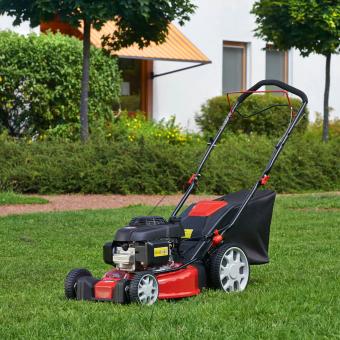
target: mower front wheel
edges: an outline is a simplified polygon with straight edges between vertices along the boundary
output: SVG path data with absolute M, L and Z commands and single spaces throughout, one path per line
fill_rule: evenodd
M 246 289 L 248 283 L 250 271 L 248 260 L 246 255 L 242 249 L 236 246 L 222 245 L 214 254 L 211 259 L 210 274 L 212 283 L 215 288 L 222 289 L 227 292 L 240 292 Z
M 158 283 L 156 277 L 152 273 L 148 272 L 141 272 L 136 274 L 133 278 L 130 283 L 129 292 L 130 301 L 138 303 L 147 305 L 151 305 L 155 303 L 158 299 L 158 294 L 159 290 Z
M 65 279 L 64 284 L 65 297 L 68 299 L 75 299 L 77 294 L 77 284 L 78 280 L 82 277 L 92 277 L 92 274 L 87 269 L 79 268 L 78 269 L 74 269 L 69 272 Z

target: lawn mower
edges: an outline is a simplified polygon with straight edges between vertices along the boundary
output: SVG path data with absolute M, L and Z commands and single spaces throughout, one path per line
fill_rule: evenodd
M 215 137 L 210 142 L 197 170 L 190 178 L 185 193 L 168 219 L 158 216 L 141 216 L 133 218 L 128 225 L 117 230 L 114 239 L 103 246 L 104 262 L 114 267 L 100 279 L 94 278 L 87 269 L 75 269 L 69 272 L 64 283 L 65 295 L 69 299 L 100 301 L 109 301 L 119 303 L 135 302 L 152 306 L 158 299 L 175 299 L 198 295 L 206 287 L 221 289 L 226 292 L 241 292 L 247 287 L 250 273 L 250 266 L 269 263 L 268 251 L 270 227 L 276 192 L 262 188 L 269 179 L 269 173 L 293 130 L 303 116 L 308 100 L 304 92 L 277 80 L 264 80 L 257 83 L 248 90 L 241 93 L 235 101 Z M 284 134 L 276 145 L 269 161 L 262 174 L 251 189 L 228 194 L 213 200 L 200 201 L 184 209 L 185 202 L 197 185 L 203 167 L 233 115 L 237 113 L 243 101 L 255 92 L 267 92 L 269 91 L 256 91 L 262 86 L 276 86 L 282 89 L 270 92 L 280 92 L 287 97 L 288 106 L 291 111 L 291 120 Z M 289 102 L 288 91 L 300 97 L 302 102 L 296 114 Z

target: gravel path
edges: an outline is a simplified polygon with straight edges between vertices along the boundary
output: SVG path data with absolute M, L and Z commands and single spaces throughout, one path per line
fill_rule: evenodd
M 46 199 L 50 202 L 46 204 L 32 204 L 10 205 L 6 205 L 0 206 L 0 216 L 38 212 L 68 211 L 73 210 L 96 209 L 108 209 L 124 207 L 131 205 L 147 205 L 152 206 L 158 203 L 161 198 L 162 200 L 160 205 L 176 205 L 182 195 L 168 195 L 164 197 L 161 195 L 58 195 L 54 196 L 34 195 L 36 197 L 41 197 Z M 213 199 L 218 196 L 205 196 L 191 195 L 186 203 L 191 203 L 206 199 Z
M 0 206 L 0 216 L 38 212 L 68 211 L 73 210 L 96 209 L 108 209 L 124 207 L 131 205 L 145 205 L 154 206 L 162 199 L 159 205 L 167 206 L 172 205 L 176 205 L 180 199 L 182 195 L 168 195 L 164 196 L 160 195 L 91 195 L 72 194 L 68 195 L 57 195 L 53 196 L 43 195 L 34 195 L 32 196 L 46 198 L 50 202 L 46 204 L 32 204 L 10 205 L 4 205 Z M 189 204 L 200 200 L 213 199 L 219 196 L 207 195 L 191 195 L 187 202 Z M 328 193 L 317 193 L 322 194 L 340 195 L 340 192 L 332 192 Z M 287 194 L 290 195 L 311 195 L 309 194 Z

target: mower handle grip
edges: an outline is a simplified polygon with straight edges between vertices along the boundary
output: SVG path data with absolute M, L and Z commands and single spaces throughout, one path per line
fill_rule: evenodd
M 237 101 L 239 105 L 240 104 L 248 97 L 252 94 L 251 92 L 256 90 L 265 85 L 271 85 L 276 86 L 280 88 L 296 95 L 301 98 L 302 102 L 307 104 L 308 103 L 308 99 L 305 93 L 302 91 L 279 80 L 262 80 L 257 83 L 248 89 L 249 92 L 246 92 L 240 95 Z

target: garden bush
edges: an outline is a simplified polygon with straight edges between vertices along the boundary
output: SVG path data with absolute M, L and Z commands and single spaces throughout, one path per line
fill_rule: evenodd
M 323 118 L 321 114 L 317 112 L 316 113 L 316 117 L 315 121 L 309 124 L 307 132 L 310 136 L 322 140 L 323 124 Z M 330 139 L 335 138 L 340 136 L 340 118 L 335 117 L 329 119 L 329 137 Z
M 0 140 L 0 190 L 10 190 L 26 193 L 114 193 L 118 194 L 139 193 L 173 193 L 181 191 L 186 181 L 195 170 L 207 144 L 203 139 L 173 144 L 156 139 L 137 137 L 133 142 L 127 139 L 108 141 L 99 138 L 86 143 L 49 141 L 35 142 L 16 141 L 4 136 Z M 302 135 L 293 135 L 273 169 L 268 187 L 280 192 L 327 191 L 340 189 L 340 138 L 334 138 L 327 143 L 322 143 L 317 139 Z M 252 186 L 263 170 L 271 154 L 275 140 L 265 136 L 228 134 L 216 147 L 202 172 L 202 178 L 197 192 L 222 194 Z
M 81 88 L 82 56 L 82 42 L 74 38 L 58 34 L 47 34 L 23 36 L 10 32 L 0 32 L 0 132 L 7 129 L 9 134 L 15 136 L 40 136 L 48 131 L 55 135 L 66 135 L 79 132 L 79 108 Z M 102 124 L 106 121 L 112 120 L 112 106 L 117 103 L 120 92 L 120 74 L 115 57 L 109 56 L 99 49 L 91 48 L 90 94 L 89 99 L 89 116 L 90 126 Z
M 277 136 L 283 133 L 290 121 L 290 109 L 286 106 L 277 106 L 263 112 L 263 113 L 248 118 L 244 118 L 240 115 L 247 115 L 258 112 L 269 106 L 276 105 L 287 105 L 287 99 L 285 96 L 269 94 L 261 95 L 256 94 L 248 97 L 241 105 L 238 110 L 241 114 L 235 113 L 233 119 L 233 123 L 228 127 L 231 131 L 247 133 L 248 134 L 253 133 Z M 200 114 L 196 115 L 196 122 L 205 135 L 212 135 L 221 125 L 228 113 L 230 109 L 227 98 L 227 96 L 219 96 L 209 99 L 206 103 L 202 105 Z M 304 117 L 297 126 L 295 131 L 300 132 L 305 132 L 308 122 L 308 112 L 307 108 Z M 300 99 L 294 99 L 290 98 L 295 113 L 301 104 Z M 230 95 L 231 103 L 234 103 L 238 95 Z
M 146 118 L 146 114 L 142 112 L 137 112 L 132 116 L 126 111 L 120 111 L 112 120 L 108 120 L 103 124 L 92 124 L 91 138 L 95 140 L 118 141 L 126 140 L 132 142 L 142 139 L 153 141 L 155 140 L 171 144 L 179 144 L 192 141 L 200 137 L 198 134 L 190 133 L 182 129 L 180 125 L 176 123 L 174 115 L 167 120 L 163 119 L 160 121 L 154 121 Z M 79 133 L 71 124 L 64 124 L 55 127 L 54 129 L 50 129 L 45 133 L 40 135 L 40 140 L 44 140 L 75 141 L 79 140 Z
M 180 144 L 192 141 L 198 138 L 200 138 L 198 134 L 190 133 L 182 129 L 180 125 L 176 123 L 174 115 L 167 120 L 163 119 L 159 121 L 155 121 L 147 118 L 145 113 L 141 112 L 137 112 L 132 118 L 127 112 L 121 112 L 121 114 L 115 118 L 112 124 L 107 124 L 105 128 L 105 136 L 106 140 L 119 141 L 123 140 L 136 141 L 143 139 L 154 141 L 163 142 L 171 144 Z

